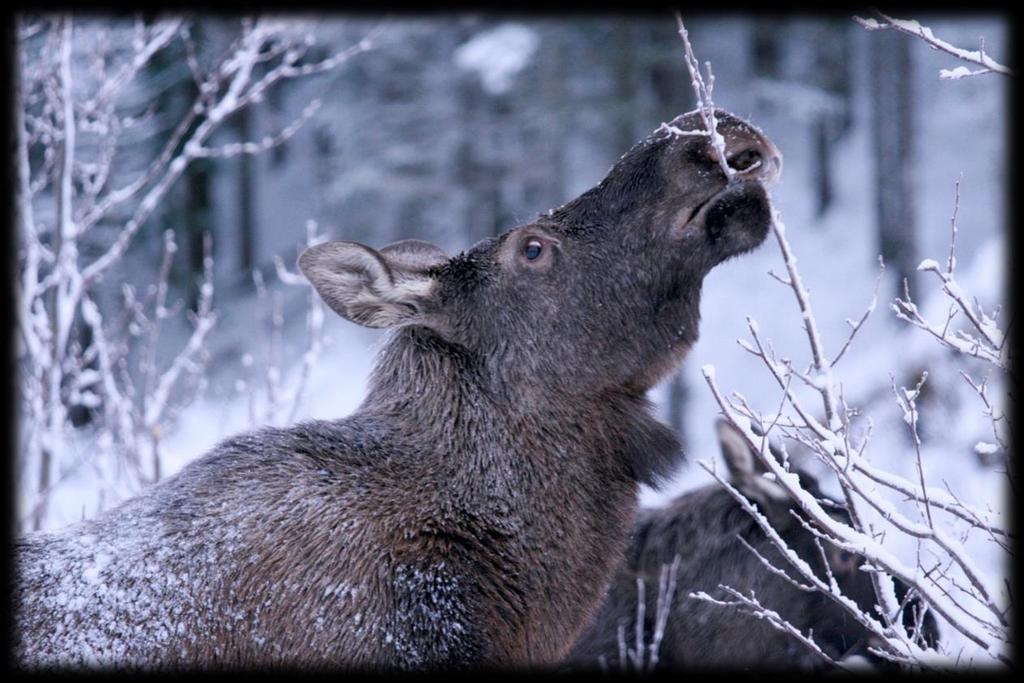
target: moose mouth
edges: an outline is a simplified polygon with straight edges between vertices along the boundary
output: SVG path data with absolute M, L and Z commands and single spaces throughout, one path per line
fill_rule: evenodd
M 747 180 L 729 184 L 697 205 L 686 223 L 687 229 L 703 231 L 705 237 L 711 245 L 723 251 L 723 257 L 746 251 L 760 244 L 765 238 L 771 223 L 771 212 L 768 196 L 763 184 L 758 180 Z

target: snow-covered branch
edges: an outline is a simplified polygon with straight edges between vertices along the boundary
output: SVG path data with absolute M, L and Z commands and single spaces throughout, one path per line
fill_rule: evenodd
M 941 325 L 928 321 L 911 298 L 909 291 L 905 291 L 905 296 L 894 301 L 892 307 L 898 317 L 927 332 L 944 345 L 962 354 L 980 359 L 1004 371 L 1009 371 L 1011 347 L 1004 332 L 997 325 L 998 310 L 989 315 L 976 301 L 972 301 L 956 279 L 956 261 L 954 253 L 958 231 L 957 220 L 960 202 L 960 180 L 957 179 L 955 189 L 954 209 L 951 220 L 951 246 L 945 269 L 932 259 L 926 259 L 919 264 L 918 270 L 934 274 L 941 283 L 941 291 L 951 301 L 945 321 Z M 950 329 L 950 324 L 957 314 L 962 314 L 970 324 L 975 333 L 960 329 Z
M 177 248 L 174 232 L 166 232 L 156 283 L 140 301 L 130 283 L 123 284 L 123 314 L 105 309 L 118 304 L 98 288 L 103 277 L 115 269 L 195 160 L 261 153 L 287 142 L 316 112 L 320 100 L 314 97 L 301 113 L 275 133 L 217 146 L 215 137 L 239 110 L 257 105 L 282 82 L 326 73 L 373 46 L 369 36 L 320 60 L 306 59 L 316 42 L 301 22 L 263 17 L 242 19 L 238 35 L 220 55 L 193 39 L 188 16 L 103 23 L 63 13 L 18 29 L 14 163 L 18 237 L 17 326 L 22 402 L 23 443 L 17 469 L 32 474 L 37 501 L 29 501 L 35 528 L 44 524 L 47 499 L 72 459 L 67 447 L 84 423 L 106 447 L 87 449 L 92 456 L 129 464 L 141 483 L 160 477 L 159 444 L 177 413 L 204 384 L 201 373 L 208 338 L 214 328 L 212 244 L 206 236 L 201 278 L 189 335 L 175 352 L 159 339 L 176 306 L 168 306 L 172 261 Z M 176 120 L 160 110 L 144 82 L 156 64 L 175 61 L 173 50 L 184 51 L 183 90 L 195 89 L 194 97 Z M 157 150 L 148 153 L 132 129 L 150 130 L 157 125 L 167 130 Z M 313 311 L 307 324 L 315 339 L 304 360 L 304 379 L 317 353 L 322 315 Z
M 881 19 L 854 17 L 854 21 L 869 31 L 891 29 L 919 38 L 932 48 L 949 54 L 963 61 L 983 68 L 973 71 L 963 65 L 950 70 L 944 69 L 940 70 L 940 78 L 953 80 L 968 76 L 973 76 L 986 73 L 997 73 L 1008 76 L 1015 75 L 1011 69 L 995 61 L 985 51 L 983 38 L 979 50 L 968 50 L 957 47 L 935 36 L 932 29 L 914 20 L 896 19 L 876 10 L 876 15 Z
M 893 592 L 892 576 L 904 583 L 955 630 L 992 659 L 1008 663 L 1010 597 L 1000 594 L 1001 583 L 986 575 L 950 526 L 954 523 L 982 531 L 1004 551 L 1010 534 L 998 517 L 964 503 L 951 492 L 929 486 L 921 459 L 917 401 L 927 375 L 912 389 L 892 387 L 913 441 L 918 480 L 915 484 L 867 462 L 869 434 L 858 441 L 851 436 L 850 424 L 857 411 L 846 404 L 828 356 L 780 217 L 776 214 L 773 230 L 788 276 L 773 276 L 792 290 L 813 358 L 811 369 L 802 373 L 764 342 L 757 322 L 748 317 L 751 342 L 740 340 L 741 346 L 762 362 L 782 392 L 782 405 L 770 413 L 759 412 L 740 396 L 728 401 L 716 385 L 713 367 L 705 367 L 704 376 L 724 416 L 744 437 L 775 483 L 783 488 L 807 518 L 806 527 L 825 542 L 862 556 L 872 570 L 880 612 L 877 616 L 865 614 L 829 583 L 814 575 L 804 558 L 796 557 L 749 502 L 739 501 L 756 519 L 799 576 L 791 579 L 780 567 L 773 570 L 799 586 L 812 586 L 844 606 L 885 645 L 881 651 L 909 666 L 950 665 L 954 662 L 914 646 L 902 632 L 902 609 Z M 775 429 L 804 447 L 836 477 L 851 524 L 835 519 L 801 484 L 783 447 L 781 461 L 768 449 L 768 434 Z M 945 271 L 929 262 L 927 270 L 937 273 L 943 283 L 942 293 L 966 316 L 978 334 L 970 344 L 946 344 L 965 355 L 981 358 L 1003 370 L 1009 358 L 997 356 L 1007 348 L 1005 337 L 955 283 L 955 261 L 952 248 Z M 910 564 L 890 551 L 883 542 L 886 534 L 902 534 L 912 539 L 938 560 L 932 570 L 924 567 L 919 549 L 917 564 Z M 884 491 L 895 492 L 918 504 L 922 521 L 913 521 L 884 496 Z M 819 395 L 824 419 L 820 419 L 793 387 L 794 376 Z M 987 399 L 987 392 L 967 377 L 993 416 L 1002 417 Z M 848 321 L 854 334 L 874 308 L 874 300 L 858 322 Z M 948 339 L 948 327 L 932 333 L 941 341 Z M 898 315 L 913 305 L 901 300 Z M 842 356 L 851 343 L 848 339 L 835 358 Z M 940 510 L 951 515 L 940 522 L 936 516 Z

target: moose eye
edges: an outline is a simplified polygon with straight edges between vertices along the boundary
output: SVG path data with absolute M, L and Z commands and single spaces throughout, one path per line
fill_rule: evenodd
M 836 570 L 842 572 L 849 572 L 854 570 L 860 565 L 861 559 L 859 556 L 853 553 L 843 550 L 836 553 L 835 568 Z
M 523 251 L 524 256 L 529 260 L 533 261 L 541 256 L 543 249 L 543 245 L 541 241 L 536 239 L 531 239 L 525 244 Z

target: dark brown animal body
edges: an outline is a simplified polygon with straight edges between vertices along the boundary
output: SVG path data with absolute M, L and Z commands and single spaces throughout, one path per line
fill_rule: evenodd
M 319 245 L 304 252 L 298 264 L 333 311 L 361 325 L 395 328 L 376 365 L 367 399 L 349 418 L 261 430 L 230 439 L 143 495 L 60 534 L 31 534 L 16 545 L 16 653 L 23 666 L 97 664 L 122 667 L 287 665 L 404 668 L 549 665 L 561 661 L 591 616 L 626 544 L 639 482 L 652 482 L 672 468 L 679 448 L 674 434 L 651 416 L 645 391 L 677 364 L 697 338 L 701 281 L 713 266 L 762 242 L 771 220 L 763 182 L 779 173 L 779 153 L 756 129 L 721 111 L 721 129 L 740 173 L 728 184 L 705 134 L 679 136 L 664 126 L 623 156 L 600 185 L 555 211 L 451 258 L 429 244 L 409 239 L 378 250 L 348 241 Z M 702 130 L 695 111 L 671 122 L 682 130 Z
M 644 582 L 643 636 L 648 647 L 654 639 L 661 574 L 679 556 L 676 586 L 654 669 L 716 669 L 747 670 L 823 668 L 827 662 L 793 637 L 738 609 L 712 604 L 690 596 L 700 591 L 722 601 L 735 599 L 718 586 L 725 585 L 756 599 L 765 607 L 777 612 L 805 635 L 810 633 L 826 655 L 834 661 L 855 656 L 879 669 L 889 663 L 868 650 L 875 645 L 868 630 L 823 593 L 802 591 L 768 570 L 747 545 L 776 566 L 798 577 L 750 514 L 718 483 L 681 495 L 663 508 L 642 511 L 634 528 L 632 542 L 596 618 L 573 648 L 569 661 L 573 668 L 634 669 L 634 661 L 620 662 L 620 635 L 627 648 L 635 648 L 638 607 L 637 578 Z M 754 502 L 788 545 L 827 582 L 825 562 L 843 592 L 866 612 L 874 614 L 875 594 L 869 574 L 859 570 L 864 558 L 823 543 L 819 551 L 814 536 L 790 512 L 798 508 L 782 487 L 762 477 L 765 471 L 742 437 L 723 421 L 717 429 L 733 487 Z M 907 596 L 907 585 L 895 580 L 897 600 L 907 599 L 903 622 L 909 634 L 915 635 L 920 615 L 920 643 L 933 648 L 939 638 L 936 620 L 919 599 Z M 802 487 L 819 498 L 823 497 L 814 477 L 800 473 Z M 840 506 L 834 508 L 836 517 L 849 524 L 849 516 Z M 643 662 L 651 661 L 648 650 Z

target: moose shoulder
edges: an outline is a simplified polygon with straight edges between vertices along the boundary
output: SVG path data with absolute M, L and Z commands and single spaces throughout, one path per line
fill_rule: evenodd
M 751 515 L 721 485 L 713 484 L 682 495 L 663 508 L 642 511 L 635 525 L 632 541 L 596 619 L 584 632 L 567 661 L 574 669 L 634 667 L 634 663 L 622 661 L 621 640 L 633 649 L 639 632 L 649 646 L 656 628 L 661 571 L 677 560 L 676 589 L 670 600 L 656 662 L 659 669 L 816 669 L 825 661 L 790 635 L 744 612 L 688 597 L 699 591 L 721 599 L 729 599 L 720 584 L 757 599 L 805 634 L 809 633 L 830 659 L 860 657 L 878 669 L 888 663 L 871 652 L 872 635 L 844 609 L 823 593 L 802 590 L 767 569 L 753 551 L 785 571 L 790 567 Z M 733 487 L 755 503 L 787 544 L 823 578 L 831 574 L 845 595 L 867 613 L 874 613 L 875 595 L 870 576 L 860 568 L 864 558 L 823 543 L 819 550 L 816 537 L 791 512 L 799 508 L 782 487 L 763 477 L 765 471 L 739 432 L 722 420 L 718 423 L 718 436 Z M 897 598 L 906 603 L 903 622 L 909 635 L 925 646 L 934 647 L 939 637 L 935 618 L 920 599 L 908 594 L 908 587 L 897 579 L 895 583 Z M 802 487 L 819 498 L 823 497 L 816 479 L 799 472 Z M 832 508 L 835 517 L 849 522 L 847 511 L 838 506 Z M 645 586 L 641 611 L 638 580 Z
M 722 111 L 717 116 L 736 175 L 727 181 L 706 135 L 676 135 L 664 126 L 626 153 L 598 186 L 537 220 L 450 257 L 435 246 L 411 239 L 378 249 L 350 242 L 331 242 L 303 252 L 299 266 L 331 309 L 356 324 L 393 329 L 372 374 L 368 396 L 355 413 L 338 421 L 311 421 L 286 429 L 264 429 L 227 440 L 177 474 L 109 513 L 58 534 L 31 534 L 16 543 L 15 650 L 23 666 L 99 664 L 119 667 L 288 665 L 416 668 L 482 665 L 545 665 L 561 661 L 600 603 L 601 593 L 626 545 L 639 482 L 654 482 L 675 464 L 679 442 L 650 413 L 645 391 L 676 366 L 696 339 L 702 278 L 717 264 L 762 243 L 771 219 L 763 182 L 774 179 L 782 163 L 773 145 L 752 126 Z M 701 131 L 701 117 L 694 111 L 671 122 L 676 129 Z

